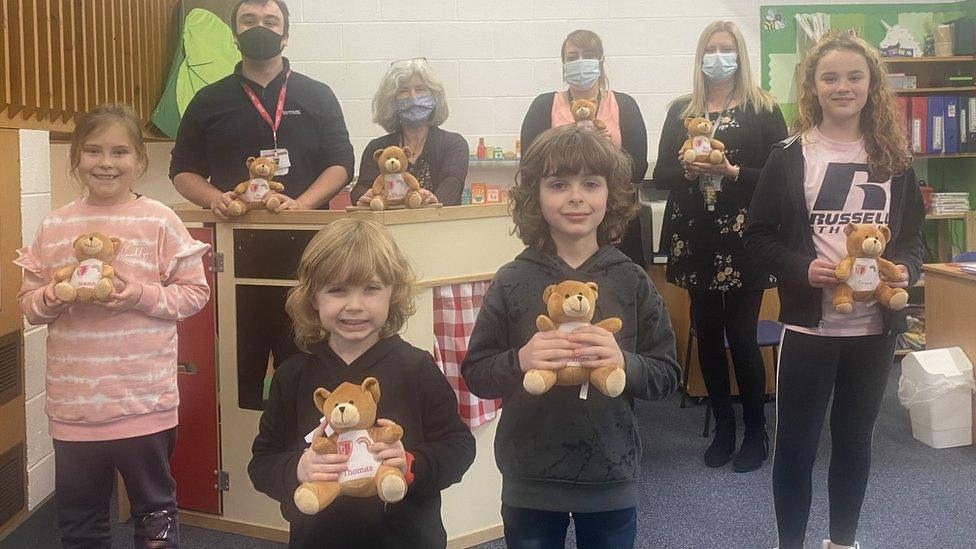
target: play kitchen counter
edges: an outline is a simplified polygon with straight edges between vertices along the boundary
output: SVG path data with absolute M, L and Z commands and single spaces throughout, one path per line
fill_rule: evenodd
M 230 222 L 218 222 L 211 212 L 189 205 L 173 208 L 198 239 L 214 242 L 213 271 L 215 288 L 209 316 L 195 317 L 181 324 L 181 428 L 178 455 L 174 457 L 174 474 L 179 485 L 190 482 L 196 492 L 203 492 L 204 502 L 197 504 L 189 489 L 181 488 L 178 497 L 184 523 L 286 541 L 288 524 L 281 518 L 278 503 L 253 489 L 246 469 L 261 412 L 238 407 L 237 336 L 237 289 L 242 286 L 291 286 L 297 261 L 309 240 L 323 225 L 348 216 L 374 220 L 385 225 L 414 266 L 420 285 L 416 314 L 409 319 L 401 337 L 421 349 L 435 349 L 435 298 L 438 288 L 476 286 L 481 292 L 496 270 L 525 248 L 511 233 L 512 223 L 506 204 L 376 212 L 370 211 L 287 211 L 276 214 L 256 210 Z M 477 459 L 460 484 L 443 492 L 442 514 L 452 547 L 461 547 L 501 536 L 500 503 L 501 479 L 494 462 L 492 447 L 497 418 L 472 429 L 477 441 Z M 201 422 L 214 424 L 193 434 L 201 441 L 184 436 L 184 429 Z M 200 356 L 187 356 L 183 348 L 200 350 Z M 215 365 L 206 367 L 208 344 L 211 358 Z

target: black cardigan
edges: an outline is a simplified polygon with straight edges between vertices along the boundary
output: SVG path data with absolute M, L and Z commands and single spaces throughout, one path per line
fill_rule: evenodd
M 458 482 L 475 458 L 475 441 L 468 428 L 460 419 L 454 392 L 428 352 L 415 348 L 395 335 L 381 340 L 350 364 L 346 364 L 323 342 L 313 347 L 313 354 L 301 353 L 286 360 L 275 372 L 267 405 L 260 421 L 258 434 L 254 441 L 248 471 L 255 488 L 280 502 L 282 514 L 290 523 L 290 547 L 341 547 L 414 548 L 445 547 L 446 533 L 441 520 L 441 490 Z M 304 436 L 317 426 L 322 413 L 314 406 L 313 393 L 318 386 L 333 390 L 343 381 L 360 383 L 369 375 L 380 380 L 381 392 L 377 417 L 393 420 L 404 429 L 402 444 L 415 458 L 412 468 L 415 477 L 403 501 L 386 505 L 377 498 L 340 497 L 325 510 L 312 517 L 299 513 L 293 501 L 293 494 L 299 483 L 296 476 L 298 460 L 307 446 Z
M 446 206 L 459 205 L 468 168 L 469 148 L 465 138 L 459 134 L 447 131 L 435 126 L 431 126 L 421 156 L 427 159 L 430 167 L 433 192 L 439 202 Z M 356 183 L 350 193 L 350 197 L 353 204 L 371 187 L 379 172 L 379 168 L 373 155 L 376 150 L 392 146 L 402 146 L 402 131 L 397 131 L 373 140 L 363 150 Z
M 619 120 L 621 135 L 621 149 L 630 156 L 633 162 L 633 172 L 632 183 L 639 184 L 643 181 L 648 167 L 647 156 L 647 136 L 645 124 L 639 108 L 635 100 L 630 96 L 621 92 L 613 91 L 619 110 Z M 547 92 L 536 97 L 529 108 L 523 120 L 520 137 L 522 151 L 527 151 L 531 143 L 537 136 L 552 127 L 551 120 L 552 105 L 557 92 Z
M 774 146 L 761 175 L 751 206 L 744 235 L 747 249 L 761 262 L 776 275 L 779 281 L 778 292 L 781 304 L 780 322 L 810 328 L 818 327 L 822 319 L 822 289 L 810 286 L 808 278 L 809 265 L 817 256 L 804 191 L 804 160 L 801 137 L 795 136 Z M 921 194 L 912 167 L 891 179 L 890 221 L 891 241 L 886 247 L 883 257 L 897 264 L 905 265 L 909 273 L 909 285 L 919 280 L 924 253 L 922 226 L 925 216 Z M 885 334 L 900 333 L 907 329 L 905 310 L 893 312 L 882 307 Z

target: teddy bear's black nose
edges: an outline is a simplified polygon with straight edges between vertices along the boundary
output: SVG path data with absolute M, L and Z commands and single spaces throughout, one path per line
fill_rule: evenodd
M 346 405 L 342 404 L 344 405 L 340 405 L 336 406 L 336 409 L 342 413 L 344 412 Z

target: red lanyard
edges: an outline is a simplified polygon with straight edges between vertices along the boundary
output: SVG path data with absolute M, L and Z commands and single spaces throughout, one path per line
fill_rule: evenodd
M 282 117 L 283 109 L 287 91 L 287 85 L 290 75 L 290 71 L 288 71 L 282 84 L 277 103 L 275 118 L 273 121 L 268 113 L 250 86 L 246 82 L 241 82 L 242 87 L 259 114 L 272 129 L 275 150 L 277 151 L 278 147 L 277 140 L 277 129 L 279 128 Z

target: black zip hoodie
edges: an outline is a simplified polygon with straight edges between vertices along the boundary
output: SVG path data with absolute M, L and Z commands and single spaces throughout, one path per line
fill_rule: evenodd
M 810 328 L 818 327 L 822 320 L 822 289 L 810 286 L 808 278 L 809 264 L 817 258 L 804 191 L 805 165 L 800 134 L 796 135 L 775 145 L 763 170 L 749 210 L 744 237 L 747 250 L 779 279 L 778 293 L 781 305 L 780 322 Z M 886 247 L 883 257 L 897 264 L 905 265 L 909 273 L 909 285 L 919 280 L 924 253 L 922 226 L 925 216 L 922 200 L 913 169 L 909 168 L 903 173 L 891 178 L 890 227 L 892 238 Z M 907 328 L 904 310 L 894 312 L 882 307 L 885 335 L 904 332 Z
M 482 305 L 461 370 L 469 389 L 480 398 L 503 398 L 503 409 L 495 438 L 495 458 L 503 477 L 502 501 L 509 506 L 563 512 L 601 512 L 637 506 L 641 448 L 633 399 L 662 399 L 676 391 L 680 371 L 676 361 L 674 335 L 663 301 L 643 271 L 612 245 L 605 245 L 575 270 L 555 255 L 528 249 L 497 272 Z M 547 311 L 542 297 L 545 287 L 566 280 L 597 283 L 599 288 L 594 321 L 616 316 L 623 321 L 623 329 L 615 335 L 625 358 L 626 383 L 623 395 L 611 399 L 591 389 L 586 400 L 579 399 L 580 387 L 554 387 L 542 396 L 529 395 L 522 387 L 523 374 L 518 363 L 518 352 L 537 331 L 534 319 Z

